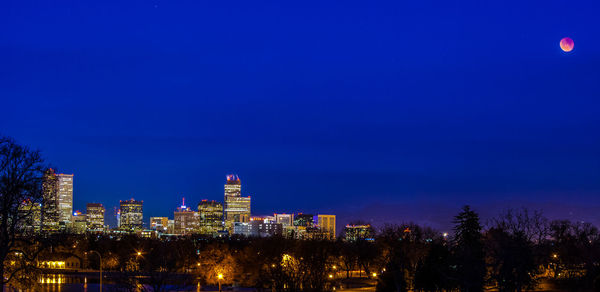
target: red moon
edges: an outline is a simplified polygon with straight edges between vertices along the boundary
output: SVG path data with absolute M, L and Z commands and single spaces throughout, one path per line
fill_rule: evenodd
M 574 42 L 571 38 L 567 37 L 566 37 L 562 39 L 561 38 L 560 45 L 561 49 L 565 52 L 569 52 L 573 50 L 574 48 Z

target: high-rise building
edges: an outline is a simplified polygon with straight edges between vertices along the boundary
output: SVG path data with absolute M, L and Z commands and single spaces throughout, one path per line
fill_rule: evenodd
M 150 229 L 162 233 L 167 233 L 168 229 L 169 221 L 168 217 L 150 217 Z
M 233 222 L 249 222 L 251 211 L 251 197 L 241 197 L 241 182 L 238 176 L 234 174 L 231 174 L 226 176 L 225 193 L 225 204 L 224 208 L 225 224 L 226 229 L 231 233 L 233 233 Z
M 143 201 L 137 201 L 132 198 L 131 200 L 120 201 L 119 220 L 121 230 L 122 229 L 130 231 L 138 230 L 143 228 Z
M 19 224 L 19 230 L 24 234 L 29 235 L 39 233 L 41 230 L 42 223 L 41 219 L 42 205 L 39 203 L 35 203 L 30 200 L 25 200 L 19 207 L 19 217 L 23 218 Z
M 87 216 L 86 214 L 87 224 L 87 230 L 93 232 L 100 232 L 104 231 L 104 219 L 105 209 L 103 205 L 99 203 L 88 203 L 86 206 L 86 210 Z
M 59 221 L 68 224 L 72 223 L 73 205 L 73 174 L 57 174 L 58 182 L 58 204 L 60 217 Z
M 293 220 L 293 224 L 294 226 L 307 227 L 313 227 L 314 223 L 314 216 L 311 214 L 304 214 L 300 213 L 296 215 L 295 215 Z
M 292 214 L 275 214 L 275 222 L 278 223 L 282 224 L 282 228 L 286 228 L 293 225 L 294 217 L 294 215 Z
M 42 229 L 45 232 L 55 232 L 59 230 L 59 226 L 60 214 L 59 210 L 58 189 L 58 179 L 53 169 L 49 168 L 49 169 L 45 171 L 43 178 L 42 189 L 43 194 L 42 209 L 41 217 Z
M 315 227 L 319 228 L 323 233 L 325 237 L 325 239 L 334 240 L 336 237 L 336 216 L 334 215 L 329 215 L 319 214 L 315 216 L 314 216 L 313 220 Z
M 200 221 L 198 212 L 193 211 L 193 210 L 185 205 L 185 199 L 183 199 L 182 205 L 175 210 L 174 215 L 174 233 L 180 235 L 188 235 L 192 234 L 199 233 L 199 225 Z
M 224 230 L 223 213 L 223 205 L 219 202 L 213 201 L 203 200 L 198 204 L 199 222 L 199 233 L 205 235 L 214 235 L 220 231 Z
M 84 234 L 87 229 L 87 218 L 86 214 L 83 214 L 79 211 L 75 211 L 73 214 L 72 218 L 72 222 L 69 226 L 72 233 L 79 234 Z

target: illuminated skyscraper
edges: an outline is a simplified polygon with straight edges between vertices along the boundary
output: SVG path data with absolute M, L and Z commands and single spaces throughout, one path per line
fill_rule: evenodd
M 185 205 L 185 199 L 183 199 L 182 205 L 175 210 L 174 215 L 174 233 L 181 235 L 188 235 L 192 234 L 199 233 L 199 227 L 200 221 L 198 212 L 193 211 L 193 210 Z
M 142 229 L 143 225 L 143 201 L 136 201 L 132 198 L 131 200 L 120 201 L 120 213 L 119 218 L 120 228 L 131 231 L 135 230 Z
M 41 216 L 42 230 L 46 232 L 54 232 L 58 231 L 59 227 L 60 212 L 59 211 L 58 188 L 58 179 L 53 169 L 49 168 L 44 174 L 42 187 L 43 197 L 42 208 L 42 212 Z
M 60 218 L 59 221 L 67 224 L 72 223 L 73 205 L 73 174 L 57 174 L 58 182 L 58 201 Z
M 202 200 L 198 205 L 199 221 L 199 233 L 205 235 L 213 235 L 220 231 L 224 230 L 223 213 L 223 205 L 220 203 L 213 200 L 213 201 Z
M 313 222 L 314 220 L 315 227 L 319 228 L 324 235 L 326 239 L 333 240 L 336 238 L 336 216 L 334 215 L 326 215 L 321 214 L 314 216 Z
M 23 234 L 30 235 L 40 232 L 41 228 L 41 215 L 42 209 L 40 203 L 35 203 L 30 200 L 25 200 L 19 207 L 19 217 L 23 218 L 18 226 L 19 229 Z
M 251 211 L 251 197 L 241 197 L 241 182 L 238 176 L 234 174 L 226 176 L 227 180 L 225 186 L 225 204 L 224 208 L 225 220 L 225 226 L 229 233 L 233 234 L 233 222 L 249 222 Z
M 86 207 L 86 211 L 87 227 L 88 231 L 96 232 L 100 232 L 104 231 L 104 219 L 105 209 L 103 205 L 99 203 L 88 203 Z

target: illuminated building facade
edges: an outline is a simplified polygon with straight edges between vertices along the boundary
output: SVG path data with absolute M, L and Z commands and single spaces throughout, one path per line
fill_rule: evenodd
M 132 231 L 142 229 L 143 225 L 143 201 L 137 201 L 132 198 L 131 200 L 120 201 L 119 220 L 120 228 L 125 230 Z
M 87 218 L 86 214 L 82 214 L 81 212 L 77 211 L 76 210 L 73 214 L 72 219 L 72 223 L 68 226 L 70 226 L 70 231 L 73 233 L 78 234 L 82 234 L 86 232 L 87 228 Z
M 182 205 L 175 210 L 174 215 L 174 234 L 182 235 L 186 235 L 195 234 L 199 232 L 199 227 L 200 221 L 198 212 L 193 211 L 193 210 L 185 205 L 185 200 L 183 199 Z
M 68 224 L 72 222 L 73 206 L 73 174 L 57 174 L 58 182 L 58 197 L 59 217 L 59 221 Z
M 332 240 L 336 239 L 336 216 L 334 215 L 328 215 L 321 214 L 314 216 L 313 220 L 314 224 L 315 227 L 319 228 L 321 232 L 323 232 L 325 239 Z
M 282 235 L 282 226 L 283 225 L 271 222 L 266 222 L 262 220 L 254 220 L 249 222 L 234 222 L 233 234 L 248 237 L 267 237 L 275 235 Z
M 86 206 L 86 210 L 87 230 L 93 232 L 100 232 L 104 231 L 104 221 L 105 209 L 103 205 L 99 203 L 88 203 Z
M 231 233 L 233 233 L 233 222 L 249 222 L 251 211 L 251 197 L 241 197 L 241 181 L 237 175 L 232 174 L 226 176 L 225 193 L 225 204 L 224 208 L 225 224 L 226 229 Z
M 313 222 L 314 216 L 311 214 L 304 214 L 300 213 L 295 216 L 294 217 L 293 222 L 293 226 L 307 227 L 311 227 L 314 225 Z
M 223 211 L 223 204 L 215 201 L 202 200 L 198 205 L 199 223 L 199 233 L 205 235 L 214 235 L 220 231 L 224 230 Z
M 168 229 L 169 221 L 168 217 L 150 217 L 150 229 L 162 233 L 167 233 Z
M 374 240 L 374 229 L 368 224 L 363 224 L 359 225 L 346 225 L 344 229 L 344 240 L 348 241 L 369 240 L 370 241 Z
M 44 173 L 42 185 L 43 198 L 41 219 L 42 221 L 42 230 L 45 232 L 55 232 L 59 230 L 59 225 L 60 215 L 59 211 L 58 188 L 58 179 L 53 169 L 50 168 Z
M 284 229 L 293 225 L 294 217 L 294 215 L 292 214 L 275 214 L 275 222 L 283 225 L 282 226 Z
M 19 217 L 24 218 L 19 224 L 19 228 L 22 233 L 30 235 L 38 233 L 41 231 L 42 223 L 42 205 L 39 203 L 35 203 L 29 200 L 25 200 L 19 207 Z

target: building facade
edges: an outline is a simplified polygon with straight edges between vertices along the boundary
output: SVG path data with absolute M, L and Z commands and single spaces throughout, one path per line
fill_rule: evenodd
M 179 207 L 178 207 L 174 213 L 174 234 L 183 235 L 189 235 L 199 233 L 199 225 L 200 221 L 198 212 L 193 211 L 193 210 L 185 205 L 185 200 L 183 200 L 183 204 Z
M 224 230 L 223 209 L 223 205 L 219 202 L 213 201 L 203 200 L 198 204 L 199 224 L 199 233 L 203 235 L 214 235 L 220 231 Z
M 294 217 L 294 215 L 292 214 L 275 214 L 275 222 L 283 225 L 282 226 L 284 229 L 293 225 Z
M 251 211 L 251 197 L 241 197 L 241 182 L 238 176 L 234 174 L 226 176 L 226 183 L 224 187 L 225 191 L 224 202 L 225 200 L 224 213 L 225 228 L 231 233 L 233 233 L 233 222 L 249 222 Z
M 58 188 L 58 179 L 53 169 L 50 168 L 44 173 L 42 187 L 43 197 L 41 219 L 42 231 L 47 232 L 57 232 L 59 229 L 60 212 L 59 211 Z
M 23 218 L 19 223 L 18 227 L 21 233 L 29 235 L 40 233 L 42 226 L 42 206 L 40 203 L 36 203 L 29 200 L 25 200 L 19 207 L 19 217 Z
M 59 217 L 59 221 L 68 224 L 72 223 L 73 205 L 73 182 L 74 174 L 57 174 L 58 182 L 58 197 Z
M 168 231 L 169 220 L 168 217 L 150 217 L 150 229 L 162 233 L 167 233 Z
M 362 240 L 374 241 L 374 230 L 370 224 L 361 224 L 357 225 L 351 224 L 345 226 L 344 231 L 344 240 L 352 242 Z
M 105 209 L 103 205 L 99 203 L 87 203 L 86 208 L 87 230 L 93 232 L 100 232 L 104 231 L 104 223 Z
M 120 201 L 119 218 L 119 228 L 124 230 L 131 231 L 143 229 L 143 201 L 137 201 L 132 198 L 131 200 Z
M 319 228 L 324 235 L 326 239 L 331 240 L 335 240 L 336 238 L 336 216 L 334 215 L 329 215 L 319 214 L 315 216 L 314 216 L 313 220 L 314 224 L 315 227 Z

